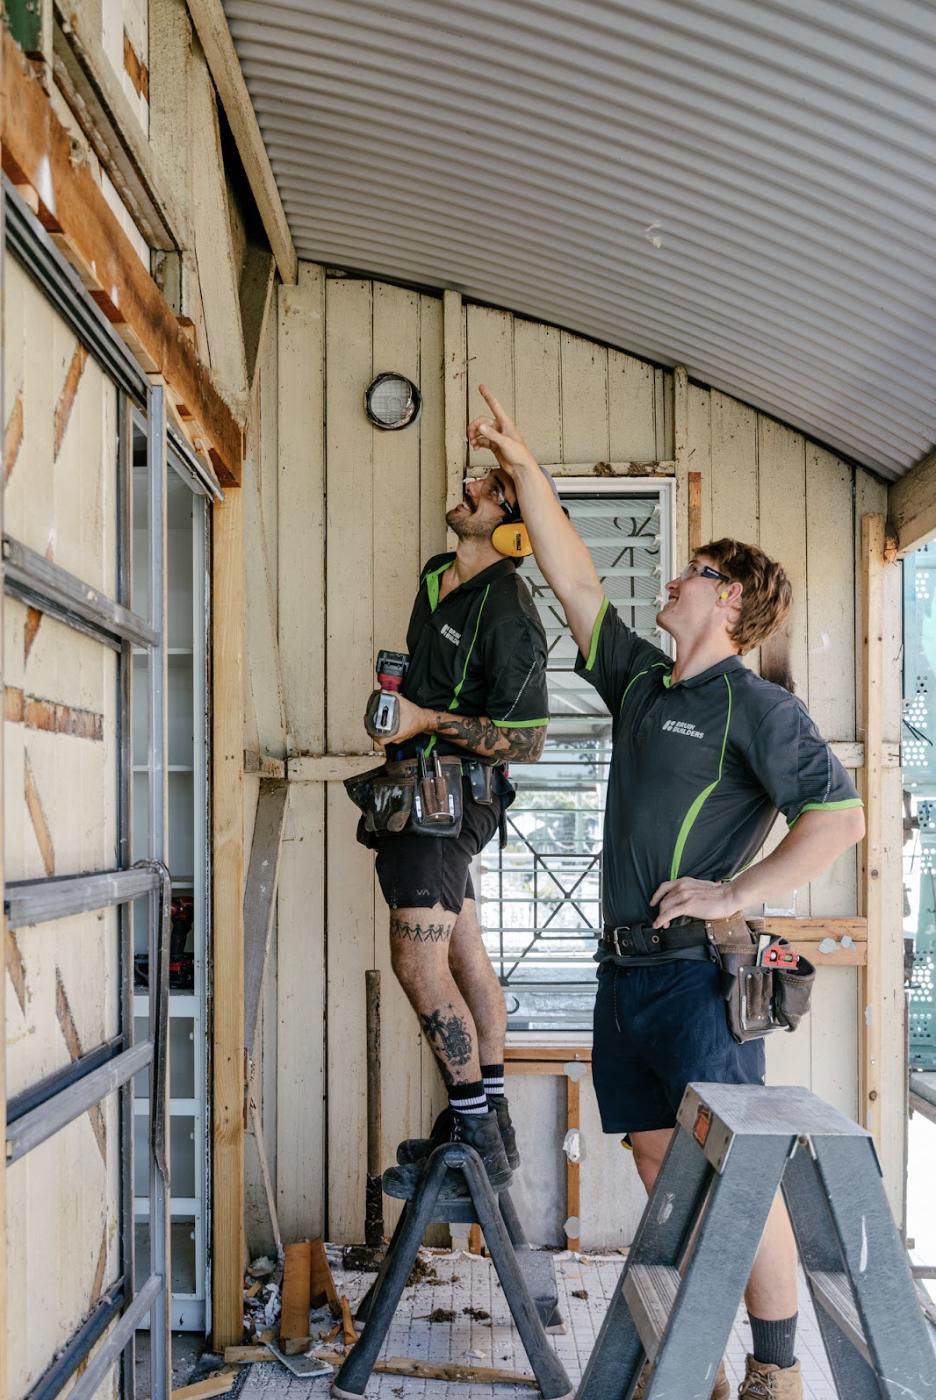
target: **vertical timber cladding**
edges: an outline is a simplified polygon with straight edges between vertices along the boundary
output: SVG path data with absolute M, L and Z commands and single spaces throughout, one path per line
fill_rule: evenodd
M 5 738 L 5 879 L 44 877 L 112 867 L 117 862 L 117 653 L 9 597 L 4 602 Z M 116 587 L 116 391 L 14 259 L 5 260 L 5 527 L 10 534 L 112 597 Z M 10 1329 L 7 1368 L 10 1394 L 25 1394 L 119 1272 L 120 1148 L 116 1096 L 112 1095 L 7 1171 L 7 1258 L 9 1297 L 16 1299 L 16 1327 Z M 6 1067 L 8 1096 L 13 1096 L 116 1033 L 118 1027 L 119 967 L 117 910 L 112 908 L 6 934 Z
M 280 449 L 279 618 L 287 723 L 295 753 L 367 753 L 360 716 L 379 646 L 401 646 L 419 563 L 444 545 L 439 519 L 468 456 L 456 417 L 482 411 L 475 385 L 487 382 L 513 411 L 539 459 L 573 475 L 698 472 L 699 526 L 702 540 L 728 533 L 758 543 L 784 560 L 798 596 L 789 639 L 797 687 L 828 739 L 855 740 L 856 510 L 876 507 L 883 486 L 781 425 L 723 394 L 690 384 L 674 399 L 672 374 L 568 333 L 502 312 L 359 280 L 331 277 L 304 265 L 298 287 L 279 291 Z M 398 1138 L 425 1129 L 440 1096 L 437 1074 L 389 969 L 385 909 L 373 879 L 372 858 L 354 842 L 354 813 L 339 782 L 293 784 L 280 885 L 277 1120 L 278 1198 L 287 1239 L 317 1230 L 313 1152 L 318 1125 L 291 1052 L 304 1047 L 316 1064 L 311 1028 L 316 959 L 324 955 L 326 972 L 327 1114 L 324 1178 L 327 1235 L 336 1240 L 360 1240 L 363 1230 L 365 1117 L 364 970 L 374 965 L 384 970 L 384 1159 L 389 1161 Z M 858 969 L 822 967 L 812 1015 L 795 1036 L 769 1042 L 769 1078 L 804 1083 L 852 1116 L 858 1114 Z M 617 1140 L 602 1138 L 589 1091 L 582 1095 L 583 1130 L 592 1148 L 582 1167 L 582 1245 L 625 1243 L 638 1187 L 625 1185 Z M 424 406 L 419 428 L 384 434 L 370 427 L 362 409 L 362 394 L 372 375 L 390 368 L 411 376 L 421 387 Z M 850 854 L 795 902 L 801 914 L 850 914 L 857 908 L 856 858 Z M 318 645 L 314 609 L 320 470 L 325 476 L 325 709 L 311 699 Z M 324 468 L 318 464 L 320 353 L 326 367 Z M 325 899 L 325 929 L 320 943 L 313 906 Z M 321 864 L 299 849 L 299 837 L 323 850 Z M 288 428 L 300 401 L 302 433 Z M 684 542 L 689 531 L 679 516 L 675 535 Z M 291 333 L 306 347 L 304 356 L 289 344 Z M 296 519 L 311 525 L 300 542 Z M 903 1123 L 887 1120 L 898 1137 Z

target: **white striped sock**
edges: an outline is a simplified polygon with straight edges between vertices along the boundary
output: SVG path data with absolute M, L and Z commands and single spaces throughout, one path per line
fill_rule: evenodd
M 483 1084 L 486 1095 L 491 1096 L 503 1096 L 505 1092 L 505 1080 L 503 1076 L 500 1077 L 483 1079 Z
M 484 1115 L 489 1111 L 486 1094 L 469 1098 L 449 1099 L 450 1108 L 454 1112 L 469 1115 Z

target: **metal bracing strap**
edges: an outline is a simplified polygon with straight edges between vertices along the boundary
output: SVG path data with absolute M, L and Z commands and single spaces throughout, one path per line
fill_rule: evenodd
M 60 1092 L 81 1079 L 93 1070 L 117 1057 L 126 1048 L 124 1035 L 119 1035 L 105 1042 L 7 1100 L 7 1125 L 11 1124 L 53 1098 Z
M 166 1277 L 153 1273 L 136 1294 L 112 1330 L 105 1339 L 82 1375 L 69 1393 L 69 1400 L 92 1400 L 110 1369 L 118 1360 L 134 1333 L 166 1286 Z
M 157 889 L 160 883 L 158 871 L 136 867 L 129 869 L 7 883 L 4 892 L 4 904 L 10 928 L 15 929 L 132 901 Z
M 154 1056 L 154 1043 L 147 1040 L 90 1071 L 54 1096 L 7 1125 L 6 1132 L 6 1160 L 8 1166 L 17 1161 L 77 1118 L 150 1064 Z
M 47 1369 L 26 1395 L 25 1400 L 52 1400 L 62 1389 L 97 1341 L 123 1307 L 126 1297 L 125 1281 L 120 1280 L 101 1298 L 85 1321 L 72 1336 Z
M 159 636 L 143 619 L 61 567 L 9 536 L 3 535 L 4 589 L 40 610 L 93 637 L 118 649 L 124 640 L 148 649 L 157 646 Z

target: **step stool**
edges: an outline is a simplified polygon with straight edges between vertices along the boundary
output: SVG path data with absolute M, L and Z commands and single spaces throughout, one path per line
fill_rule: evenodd
M 709 1400 L 775 1193 L 781 1185 L 837 1390 L 843 1400 L 936 1400 L 936 1354 L 915 1293 L 908 1263 L 885 1196 L 871 1135 L 803 1088 L 695 1083 L 684 1094 L 670 1147 L 649 1200 L 578 1391 L 578 1400 L 628 1400 L 646 1359 L 652 1363 L 644 1400 Z
M 332 1385 L 331 1394 L 339 1400 L 361 1400 L 427 1229 L 433 1223 L 478 1223 L 483 1230 L 485 1242 L 544 1400 L 573 1400 L 574 1391 L 561 1363 L 546 1338 L 544 1324 L 552 1331 L 564 1331 L 557 1306 L 557 1289 L 551 1259 L 530 1249 L 506 1191 L 495 1195 L 477 1152 L 465 1143 L 452 1143 L 439 1146 L 428 1159 L 412 1201 L 407 1202 L 376 1279 L 355 1315 L 367 1324 L 362 1335 L 343 1362 Z M 470 1195 L 460 1200 L 439 1199 L 448 1170 L 462 1173 Z

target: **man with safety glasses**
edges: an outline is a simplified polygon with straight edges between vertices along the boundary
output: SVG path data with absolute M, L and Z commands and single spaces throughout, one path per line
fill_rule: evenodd
M 785 621 L 793 601 L 786 573 L 757 547 L 726 539 L 707 544 L 669 584 L 657 622 L 675 640 L 675 660 L 628 628 L 609 604 L 586 547 L 558 505 L 517 428 L 482 385 L 493 418 L 477 418 L 468 429 L 472 448 L 488 447 L 516 488 L 538 565 L 561 603 L 580 651 L 575 669 L 594 685 L 613 717 L 613 747 L 604 827 L 602 917 L 592 1074 L 605 1132 L 627 1133 L 641 1180 L 650 1192 L 667 1150 L 683 1092 L 688 1082 L 763 1083 L 764 1040 L 732 1038 L 706 927 L 813 882 L 864 834 L 862 805 L 851 782 L 795 696 L 745 667 L 740 655 L 765 642 Z M 802 1384 L 794 1351 L 797 1305 L 796 1247 L 780 1196 L 769 1216 L 745 1294 L 752 1330 L 752 1349 L 740 1395 L 768 1400 L 801 1400 Z M 779 811 L 789 822 L 788 834 L 770 855 L 752 864 Z M 722 1366 L 712 1396 L 726 1400 L 730 1388 Z
M 384 1174 L 384 1189 L 403 1198 L 411 1196 L 428 1152 L 446 1140 L 461 1140 L 478 1149 L 495 1189 L 506 1188 L 520 1159 L 504 1093 L 505 1001 L 483 942 L 469 863 L 504 825 L 504 811 L 514 795 L 504 765 L 538 760 L 548 725 L 545 634 L 529 590 L 517 572 L 518 561 L 531 550 L 510 476 L 495 470 L 483 478 L 465 478 L 462 499 L 445 517 L 457 540 L 457 550 L 431 558 L 423 568 L 407 634 L 408 665 L 399 698 L 399 725 L 389 737 L 371 732 L 386 749 L 388 762 L 382 776 L 381 814 L 399 799 L 396 820 L 362 818 L 359 837 L 377 851 L 376 870 L 390 912 L 391 963 L 436 1057 L 450 1100 L 427 1139 L 408 1140 L 398 1147 L 398 1166 Z M 445 1188 L 458 1195 L 461 1181 L 454 1179 Z

